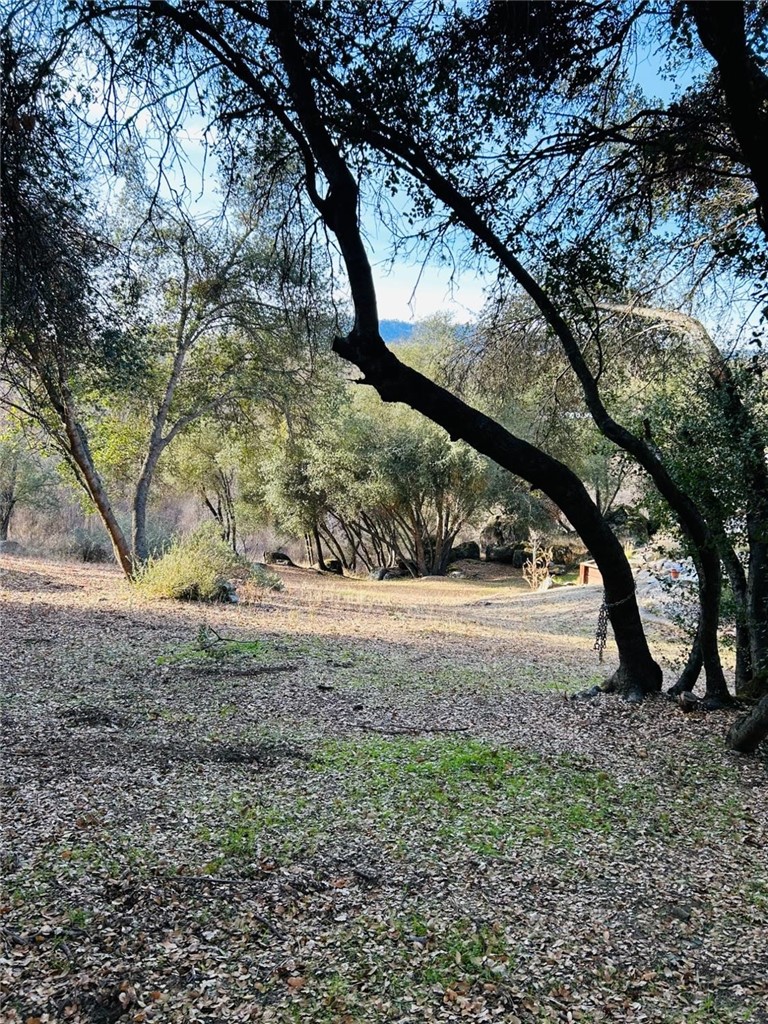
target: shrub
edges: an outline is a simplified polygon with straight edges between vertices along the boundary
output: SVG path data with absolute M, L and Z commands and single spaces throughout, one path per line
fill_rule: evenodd
M 250 566 L 250 574 L 239 589 L 238 596 L 243 603 L 258 604 L 263 600 L 266 591 L 281 591 L 284 586 L 283 580 L 275 573 L 266 568 L 263 564 L 255 563 Z
M 529 586 L 533 590 L 541 588 L 550 578 L 549 565 L 552 560 L 553 551 L 551 547 L 545 548 L 542 536 L 537 532 L 531 529 L 529 536 L 531 547 L 531 558 L 524 563 L 523 570 L 523 576 Z
M 258 585 L 253 568 L 222 541 L 215 530 L 206 526 L 187 537 L 176 540 L 160 558 L 150 559 L 134 578 L 135 583 L 147 596 L 182 600 L 227 601 L 232 599 L 233 590 L 230 580 L 253 580 Z

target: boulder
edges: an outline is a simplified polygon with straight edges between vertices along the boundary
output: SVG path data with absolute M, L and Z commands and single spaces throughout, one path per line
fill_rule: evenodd
M 286 553 L 279 551 L 264 551 L 262 561 L 270 566 L 275 564 L 295 567 L 295 564 L 290 557 Z
M 486 560 L 503 564 L 512 564 L 516 553 L 518 549 L 511 545 L 491 545 L 486 548 Z
M 317 571 L 324 571 L 341 576 L 343 576 L 343 566 L 340 560 L 336 559 L 324 559 L 324 570 L 319 563 L 315 563 L 310 567 Z
M 26 554 L 26 551 L 20 543 L 12 540 L 2 540 L 0 543 L 0 554 L 22 556 Z
M 448 557 L 448 565 L 459 560 L 469 559 L 476 560 L 480 560 L 480 549 L 478 544 L 472 540 L 452 547 Z
M 509 545 L 490 547 L 486 551 L 486 557 L 487 561 L 510 565 L 516 568 L 522 568 L 526 562 L 532 558 L 531 552 L 520 547 Z
M 563 565 L 567 567 L 575 565 L 578 561 L 586 555 L 586 550 L 582 543 L 577 542 L 573 543 L 564 543 L 552 545 L 552 554 L 553 562 Z
M 628 540 L 635 544 L 647 544 L 658 528 L 657 524 L 652 520 L 638 511 L 626 505 L 619 505 L 607 513 L 605 517 L 607 523 L 619 538 Z
M 394 566 L 385 567 L 379 566 L 372 569 L 369 573 L 367 578 L 379 581 L 386 580 L 401 579 L 410 574 L 407 571 Z

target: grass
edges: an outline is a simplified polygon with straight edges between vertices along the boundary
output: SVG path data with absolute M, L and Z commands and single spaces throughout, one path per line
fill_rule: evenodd
M 136 588 L 146 597 L 198 601 L 229 601 L 231 593 L 227 585 L 238 579 L 251 589 L 250 600 L 257 600 L 264 591 L 283 589 L 283 584 L 279 576 L 259 566 L 254 566 L 233 551 L 218 535 L 215 529 L 204 527 L 187 536 L 176 541 L 158 558 L 150 558 L 133 579 Z
M 622 791 L 605 773 L 581 770 L 562 757 L 553 763 L 532 755 L 471 740 L 376 738 L 328 742 L 322 745 L 309 765 L 309 778 L 298 785 L 262 795 L 262 803 L 239 793 L 231 799 L 227 827 L 211 837 L 220 858 L 288 863 L 340 842 L 340 837 L 363 830 L 396 859 L 433 859 L 449 849 L 469 855 L 499 856 L 533 839 L 545 845 L 570 848 L 582 832 L 610 830 L 621 811 Z
M 219 820 L 226 823 L 200 834 L 201 840 L 212 848 L 207 870 L 258 864 L 285 865 L 331 855 L 333 850 L 353 846 L 362 835 L 396 863 L 433 863 L 445 858 L 507 858 L 530 843 L 568 853 L 599 834 L 604 842 L 626 843 L 628 834 L 656 835 L 673 844 L 705 838 L 711 829 L 738 825 L 743 813 L 736 800 L 726 798 L 712 806 L 705 794 L 683 787 L 678 811 L 658 810 L 656 788 L 653 784 L 619 783 L 606 772 L 587 769 L 567 757 L 548 758 L 472 739 L 369 737 L 360 739 L 327 741 L 318 748 L 307 769 L 281 787 L 262 790 L 258 798 L 246 792 L 234 793 Z
M 534 691 L 587 689 L 596 668 L 588 632 L 595 615 L 579 592 L 483 602 L 487 589 L 435 582 L 359 586 L 359 613 L 331 600 L 333 579 L 309 602 L 300 573 L 286 573 L 288 592 L 266 607 L 208 606 L 205 618 L 220 634 L 196 633 L 200 606 L 156 605 L 143 633 L 146 606 L 138 601 L 126 643 L 124 597 L 113 608 L 121 615 L 109 631 L 97 590 L 88 606 L 62 620 L 56 651 L 30 650 L 25 685 L 9 726 L 22 787 L 8 789 L 19 853 L 9 860 L 3 929 L 27 944 L 10 950 L 18 982 L 3 1008 L 11 1022 L 56 1015 L 78 1001 L 74 1024 L 101 1019 L 98 998 L 113 999 L 122 973 L 139 994 L 125 1016 L 152 1024 L 196 1017 L 234 1021 L 248 1008 L 262 1021 L 332 1023 L 492 1019 L 537 1024 L 572 1017 L 588 1024 L 621 1019 L 722 1024 L 761 1020 L 765 994 L 762 946 L 768 902 L 763 869 L 764 769 L 723 752 L 724 718 L 682 715 L 658 700 L 633 710 L 612 699 L 572 703 Z M 86 725 L 58 710 L 106 703 L 126 724 Z M 468 732 L 384 735 L 368 730 L 400 726 L 469 727 Z M 234 753 L 274 747 L 265 758 L 218 758 L 213 737 Z M 384 600 L 410 602 L 389 630 Z M 29 601 L 19 590 L 19 634 L 26 635 Z M 279 662 L 296 666 L 283 674 L 249 669 Z M 366 597 L 384 596 L 371 610 Z

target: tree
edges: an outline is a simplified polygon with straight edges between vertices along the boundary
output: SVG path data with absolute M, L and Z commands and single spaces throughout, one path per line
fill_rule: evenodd
M 727 573 L 736 605 L 737 633 L 736 691 L 739 696 L 758 697 L 765 691 L 768 660 L 768 605 L 766 598 L 765 538 L 768 525 L 768 467 L 765 456 L 768 445 L 768 422 L 765 415 L 764 359 L 742 356 L 727 361 L 701 322 L 690 316 L 636 305 L 611 307 L 613 312 L 632 321 L 651 322 L 664 338 L 670 333 L 685 338 L 685 371 L 674 374 L 667 389 L 651 388 L 647 414 L 656 426 L 654 439 L 703 511 Z M 746 572 L 737 551 L 746 551 Z
M 152 216 L 133 225 L 128 237 L 132 247 L 124 257 L 91 226 L 86 184 L 78 181 L 68 122 L 56 103 L 54 63 L 33 52 L 22 54 L 8 35 L 3 38 L 6 80 L 3 108 L 3 208 L 6 237 L 3 252 L 3 335 L 6 375 L 13 387 L 11 405 L 45 429 L 104 521 L 118 561 L 128 576 L 148 557 L 147 511 L 150 489 L 162 455 L 180 433 L 206 413 L 238 410 L 238 402 L 259 400 L 281 409 L 306 382 L 314 351 L 321 347 L 329 319 L 323 303 L 316 304 L 306 280 L 291 266 L 265 195 L 251 196 L 244 187 L 232 199 L 229 221 L 203 225 L 152 196 Z M 132 534 L 130 541 L 117 518 L 104 478 L 103 449 L 119 450 L 130 433 L 134 464 L 120 451 L 121 473 L 131 476 Z
M 348 568 L 403 565 L 416 575 L 441 575 L 446 571 L 450 550 L 460 529 L 488 509 L 489 476 L 487 463 L 464 444 L 451 442 L 445 432 L 406 409 L 386 410 L 374 395 L 352 394 L 324 413 L 303 436 L 283 439 L 263 470 L 269 504 L 282 527 L 295 534 L 306 533 L 314 539 L 319 563 L 322 559 L 321 543 Z
M 149 9 L 148 38 L 153 38 L 154 27 L 166 19 L 213 54 L 231 81 L 231 75 L 247 89 L 254 102 L 249 117 L 251 125 L 261 113 L 277 124 L 295 145 L 305 168 L 307 193 L 329 231 L 336 237 L 349 277 L 355 309 L 355 323 L 351 332 L 334 344 L 338 354 L 359 366 L 385 401 L 404 401 L 445 427 L 453 438 L 462 437 L 477 449 L 545 491 L 562 508 L 601 565 L 606 585 L 606 597 L 620 652 L 620 665 L 612 684 L 635 699 L 660 687 L 661 675 L 648 650 L 637 608 L 631 571 L 621 547 L 576 476 L 562 464 L 522 441 L 427 379 L 399 362 L 379 338 L 375 295 L 358 221 L 357 184 L 318 106 L 311 58 L 298 40 L 295 19 L 298 12 L 286 5 L 268 5 L 266 21 L 260 9 L 248 9 L 249 39 L 256 43 L 261 29 L 273 50 L 257 46 L 246 51 L 232 46 L 226 36 L 228 13 L 227 8 L 183 10 L 162 2 Z M 265 57 L 272 71 L 282 65 L 286 80 L 270 79 L 259 70 Z M 320 194 L 318 171 L 329 186 L 325 196 Z
M 0 106 L 2 159 L 0 163 L 3 233 L 0 301 L 3 371 L 12 388 L 2 401 L 43 428 L 98 511 L 110 537 L 117 561 L 129 575 L 133 565 L 129 546 L 95 465 L 78 414 L 72 387 L 74 379 L 85 381 L 105 372 L 117 377 L 126 373 L 129 362 L 122 334 L 111 325 L 95 282 L 97 269 L 107 262 L 110 252 L 88 219 L 88 208 L 58 91 L 61 86 L 52 71 L 56 54 L 43 57 L 28 42 L 19 45 L 7 28 L 0 37 L 3 93 Z
M 132 547 L 134 558 L 143 562 L 149 554 L 146 533 L 147 506 L 150 489 L 161 457 L 179 435 L 202 417 L 226 412 L 236 415 L 239 402 L 264 402 L 281 409 L 297 389 L 306 387 L 311 348 L 320 344 L 321 321 L 304 301 L 305 320 L 300 322 L 300 296 L 296 281 L 290 298 L 282 287 L 290 268 L 255 208 L 237 217 L 234 226 L 225 222 L 207 226 L 166 209 L 159 212 L 156 202 L 152 221 L 145 224 L 132 245 L 132 292 L 141 294 L 131 314 L 145 334 L 144 346 L 148 356 L 139 396 L 133 388 L 128 401 L 148 425 L 132 496 Z
M 547 476 L 549 486 L 603 564 L 615 628 L 625 616 L 618 609 L 627 605 L 626 626 L 637 612 L 614 585 L 630 582 L 582 498 L 558 468 L 492 430 L 400 367 L 377 337 L 375 300 L 353 208 L 359 189 L 337 140 L 360 151 L 359 167 L 364 180 L 370 167 L 365 151 L 383 154 L 395 179 L 405 170 L 415 184 L 416 209 L 429 215 L 442 203 L 450 212 L 445 224 L 461 223 L 532 296 L 563 345 L 600 429 L 639 460 L 676 510 L 699 557 L 703 643 L 709 696 L 725 698 L 716 642 L 720 564 L 708 541 L 703 517 L 647 443 L 624 428 L 608 412 L 598 387 L 599 370 L 590 365 L 577 334 L 557 306 L 558 279 L 543 289 L 516 258 L 508 243 L 516 234 L 495 229 L 491 211 L 515 211 L 508 198 L 511 187 L 519 186 L 519 161 L 495 177 L 480 172 L 489 166 L 483 146 L 499 139 L 504 157 L 512 153 L 494 118 L 484 136 L 476 113 L 503 99 L 517 137 L 524 139 L 531 123 L 521 112 L 527 108 L 497 90 L 510 82 L 509 51 L 529 64 L 517 83 L 526 100 L 545 95 L 554 83 L 569 100 L 616 63 L 611 53 L 624 45 L 643 8 L 622 7 L 606 14 L 605 5 L 536 5 L 545 26 L 540 39 L 559 44 L 553 61 L 550 46 L 536 48 L 536 31 L 488 32 L 476 16 L 464 52 L 484 38 L 492 47 L 501 42 L 503 59 L 492 65 L 493 74 L 470 80 L 470 88 L 452 80 L 447 53 L 454 59 L 456 36 L 445 32 L 445 20 L 426 27 L 419 10 L 410 11 L 404 29 L 390 8 L 297 9 L 275 4 L 244 9 L 239 5 L 179 9 L 167 2 L 149 5 L 145 45 L 159 24 L 173 24 L 209 52 L 255 99 L 247 114 L 252 124 L 264 113 L 275 119 L 296 145 L 306 165 L 308 192 L 329 230 L 337 236 L 349 274 L 357 315 L 355 327 L 336 351 L 358 363 L 386 400 L 404 399 L 456 432 L 472 433 L 472 441 L 492 450 L 517 472 Z M 243 116 L 242 94 L 222 88 L 218 98 L 231 102 L 226 116 Z M 276 54 L 286 77 L 272 86 L 260 72 L 265 54 L 272 73 Z M 559 269 L 560 279 L 586 267 L 566 254 Z M 617 141 L 601 127 L 600 143 Z M 248 32 L 238 32 L 238 18 L 246 18 Z M 327 184 L 327 194 L 321 194 L 319 171 Z
M 12 520 L 18 508 L 50 508 L 53 504 L 52 488 L 57 480 L 50 466 L 31 446 L 16 424 L 8 422 L 4 429 L 0 430 L 0 541 L 8 540 Z

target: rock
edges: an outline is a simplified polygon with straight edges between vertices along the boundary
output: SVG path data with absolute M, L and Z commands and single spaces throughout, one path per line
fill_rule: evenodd
M 532 561 L 533 556 L 532 552 L 521 548 L 514 551 L 514 553 L 510 564 L 515 568 L 523 568 L 527 562 Z
M 368 574 L 368 578 L 379 581 L 386 580 L 401 579 L 410 574 L 407 571 L 393 566 L 385 567 L 376 567 Z
M 235 585 L 229 581 L 225 580 L 221 580 L 211 595 L 201 596 L 199 585 L 195 583 L 185 589 L 177 591 L 174 595 L 175 599 L 185 601 L 199 601 L 203 600 L 222 603 L 239 603 L 239 599 L 237 594 Z
M 531 557 L 530 553 L 519 547 L 511 545 L 502 545 L 500 546 L 492 546 L 486 549 L 486 558 L 488 561 L 511 565 L 517 568 L 522 568 L 525 561 Z
M 219 587 L 216 596 L 212 599 L 224 603 L 238 603 L 239 601 L 235 585 L 230 581 L 222 581 Z
M 480 560 L 480 549 L 478 544 L 472 540 L 452 547 L 448 557 L 448 564 L 460 560 L 467 559 Z
M 658 528 L 658 524 L 638 511 L 626 505 L 619 505 L 607 513 L 605 518 L 607 523 L 620 538 L 629 540 L 636 544 L 647 544 Z
M 585 557 L 586 550 L 583 545 L 577 542 L 570 543 L 556 544 L 552 546 L 552 552 L 553 562 L 560 564 L 566 567 L 576 564 L 581 558 Z
M 600 685 L 596 685 L 586 690 L 577 692 L 571 696 L 571 700 L 590 699 L 601 696 L 604 692 Z
M 321 567 L 319 562 L 314 563 L 309 567 L 316 572 L 325 572 L 343 576 L 343 568 L 339 560 L 333 559 L 323 561 L 325 565 Z
M 17 556 L 22 556 L 26 554 L 25 548 L 18 542 L 11 540 L 0 541 L 0 554 L 12 555 Z
M 279 551 L 263 551 L 263 561 L 269 565 L 278 564 L 295 567 L 295 564 L 292 560 L 286 553 Z

